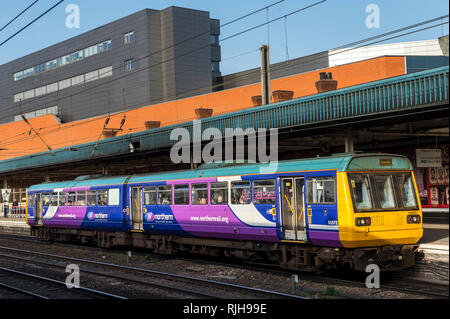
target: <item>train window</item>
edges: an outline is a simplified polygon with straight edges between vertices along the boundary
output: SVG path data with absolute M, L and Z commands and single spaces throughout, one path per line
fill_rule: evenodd
M 76 200 L 76 192 L 69 192 L 68 195 L 66 206 L 75 206 Z
M 50 206 L 55 207 L 59 206 L 58 205 L 58 193 L 52 193 L 50 196 Z
M 175 205 L 189 205 L 189 185 L 176 185 L 174 188 L 174 199 Z
M 28 206 L 34 206 L 35 204 L 35 195 L 34 193 L 32 194 L 28 194 Z
M 373 208 L 370 189 L 370 181 L 368 175 L 349 174 L 350 183 L 355 203 L 356 209 L 361 210 L 365 210 Z
M 42 193 L 42 198 L 43 206 L 46 207 L 50 206 L 50 194 L 48 193 L 44 193 L 43 195 Z
M 401 175 L 397 175 L 396 177 L 398 193 L 400 195 L 402 202 L 403 207 L 406 208 L 413 209 L 417 208 L 417 205 L 414 185 L 411 174 L 406 175 L 405 174 Z
M 153 187 L 144 187 L 143 193 L 144 195 L 144 205 L 156 205 L 156 186 L 151 186 Z
M 66 204 L 66 199 L 67 193 L 65 192 L 60 192 L 59 194 L 59 198 L 58 200 L 59 206 L 65 206 Z
M 119 188 L 115 188 L 113 189 L 109 189 L 108 194 L 108 205 L 111 206 L 118 206 L 120 203 L 120 190 Z
M 97 206 L 106 206 L 108 201 L 108 191 L 106 190 L 98 190 L 97 193 Z
M 211 186 L 211 197 L 210 199 L 211 205 L 224 205 L 228 204 L 228 183 L 226 182 L 220 182 L 218 183 L 211 183 L 210 188 Z
M 309 204 L 331 204 L 335 203 L 335 179 L 332 177 L 318 177 L 316 178 L 308 178 L 307 183 L 307 200 Z
M 88 191 L 87 192 L 87 206 L 96 206 L 97 201 L 96 200 L 96 196 L 97 192 L 94 190 L 90 190 Z
M 77 191 L 77 205 L 75 206 L 86 206 L 86 191 Z
M 387 175 L 375 175 L 375 182 L 379 203 L 382 209 L 392 209 L 396 208 L 394 193 L 391 176 Z
M 172 203 L 172 186 L 168 185 L 169 186 L 159 186 L 158 189 L 158 204 L 161 205 L 171 205 Z
M 208 184 L 194 184 L 196 185 L 192 185 L 192 197 L 191 199 L 192 205 L 207 205 L 208 203 Z
M 256 204 L 263 204 L 272 205 L 276 204 L 276 181 L 274 180 L 267 180 L 263 181 L 255 181 L 253 185 L 253 202 Z
M 231 204 L 239 205 L 243 205 L 250 204 L 251 202 L 251 187 L 250 182 L 232 182 L 231 185 Z

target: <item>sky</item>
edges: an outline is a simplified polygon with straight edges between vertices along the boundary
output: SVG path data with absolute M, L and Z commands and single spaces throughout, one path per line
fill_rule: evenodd
M 260 66 L 259 46 L 269 43 L 271 64 L 331 49 L 380 34 L 449 14 L 449 4 L 447 0 L 328 0 L 318 5 L 275 22 L 271 24 L 222 42 L 222 57 L 221 70 L 224 75 Z M 280 0 L 164 0 L 131 0 L 123 1 L 101 0 L 65 0 L 62 4 L 18 35 L 0 47 L 0 65 L 73 37 L 143 9 L 147 8 L 160 10 L 172 6 L 186 7 L 210 12 L 211 18 L 220 19 L 221 25 Z M 320 0 L 285 0 L 271 8 L 222 28 L 220 40 L 273 19 L 281 17 Z M 59 1 L 57 0 L 39 0 L 29 11 L 0 32 L 0 43 Z M 33 2 L 33 0 L 20 0 L 12 1 L 0 0 L 0 29 L 14 17 Z M 386 43 L 432 39 L 448 34 L 448 24 L 386 42 Z M 76 4 L 80 10 L 80 28 L 66 28 L 66 18 L 70 15 L 66 11 L 67 5 Z M 366 12 L 369 5 L 376 5 L 379 9 L 379 24 L 371 28 L 367 26 L 366 20 L 373 17 L 374 11 Z

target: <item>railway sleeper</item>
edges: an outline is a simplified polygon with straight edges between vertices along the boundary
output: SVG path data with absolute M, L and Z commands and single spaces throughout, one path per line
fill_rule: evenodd
M 45 240 L 86 243 L 106 248 L 111 248 L 117 246 L 129 246 L 146 249 L 158 254 L 171 255 L 179 253 L 188 253 L 218 257 L 224 257 L 248 261 L 253 261 L 273 264 L 285 269 L 315 272 L 335 269 L 339 267 L 345 267 L 364 272 L 368 264 L 378 264 L 382 270 L 398 270 L 415 264 L 414 253 L 418 246 L 412 245 L 349 249 L 311 246 L 306 244 L 280 243 L 241 241 L 201 238 L 182 237 L 170 235 L 138 233 L 112 232 L 65 229 L 50 229 L 43 227 L 33 227 L 31 234 Z

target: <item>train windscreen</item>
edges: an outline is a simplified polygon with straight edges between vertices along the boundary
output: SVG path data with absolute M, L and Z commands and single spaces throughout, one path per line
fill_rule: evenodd
M 355 212 L 391 211 L 410 210 L 415 210 L 419 209 L 412 173 L 352 173 L 348 174 L 350 186 Z

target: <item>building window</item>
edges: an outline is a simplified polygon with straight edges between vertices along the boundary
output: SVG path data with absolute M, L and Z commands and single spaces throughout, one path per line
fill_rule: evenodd
M 129 59 L 124 62 L 124 71 L 126 72 L 131 71 L 135 69 L 135 60 L 133 59 Z
M 219 62 L 212 62 L 211 67 L 212 72 L 220 72 L 220 66 Z
M 68 64 L 80 61 L 84 59 L 93 55 L 111 50 L 112 47 L 111 40 L 108 40 L 89 47 L 66 55 L 44 63 L 35 66 L 19 72 L 14 73 L 13 76 L 14 81 L 18 81 L 25 78 L 48 71 L 61 67 Z
M 214 45 L 218 45 L 219 43 L 219 35 L 210 35 L 210 44 Z
M 123 35 L 123 43 L 126 45 L 131 43 L 134 42 L 134 32 L 130 32 Z

